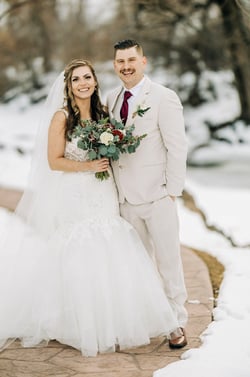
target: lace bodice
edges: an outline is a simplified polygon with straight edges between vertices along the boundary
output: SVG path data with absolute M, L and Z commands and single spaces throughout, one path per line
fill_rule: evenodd
M 77 144 L 78 140 L 78 138 L 73 138 L 72 141 L 66 141 L 65 151 L 64 153 L 64 157 L 69 159 L 72 160 L 78 161 L 82 161 L 86 160 L 87 152 L 87 150 L 85 150 L 78 148 Z

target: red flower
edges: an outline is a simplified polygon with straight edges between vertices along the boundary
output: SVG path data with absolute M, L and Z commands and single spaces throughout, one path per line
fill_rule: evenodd
M 119 139 L 122 140 L 124 136 L 124 135 L 120 130 L 116 129 L 112 131 L 112 134 L 115 135 L 119 136 Z

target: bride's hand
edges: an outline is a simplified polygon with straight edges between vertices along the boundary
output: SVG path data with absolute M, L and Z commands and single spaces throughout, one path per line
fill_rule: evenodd
M 109 159 L 105 158 L 104 158 L 96 160 L 88 161 L 89 165 L 89 170 L 96 172 L 103 172 L 107 170 L 109 166 Z

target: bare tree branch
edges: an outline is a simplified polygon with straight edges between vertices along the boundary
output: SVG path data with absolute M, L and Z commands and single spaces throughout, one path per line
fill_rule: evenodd
M 250 14 L 250 3 L 243 0 L 235 0 L 236 2 L 236 3 L 243 13 L 245 13 L 245 15 L 249 16 Z
M 0 15 L 0 21 L 9 14 L 15 10 L 23 6 L 31 3 L 35 3 L 35 0 L 22 0 L 12 5 L 1 14 Z M 47 1 L 52 1 L 50 0 L 44 0 Z

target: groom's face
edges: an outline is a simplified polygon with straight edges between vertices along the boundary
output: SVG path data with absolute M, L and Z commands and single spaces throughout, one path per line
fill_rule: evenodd
M 114 62 L 114 68 L 116 73 L 120 78 L 123 82 L 126 88 L 130 89 L 139 83 L 143 77 L 146 64 L 146 57 L 141 54 L 135 47 L 132 47 L 127 49 L 121 50 L 118 49 L 116 52 Z

